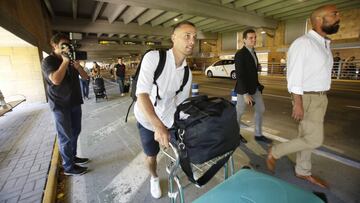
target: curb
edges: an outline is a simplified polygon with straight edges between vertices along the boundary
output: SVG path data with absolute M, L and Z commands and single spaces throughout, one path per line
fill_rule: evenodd
M 57 183 L 58 169 L 60 158 L 59 154 L 57 137 L 56 135 L 56 139 L 54 145 L 51 162 L 48 175 L 43 197 L 42 203 L 51 203 L 55 202 L 56 196 L 56 189 Z

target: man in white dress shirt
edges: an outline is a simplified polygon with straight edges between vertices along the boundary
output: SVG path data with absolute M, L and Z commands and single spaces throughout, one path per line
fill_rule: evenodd
M 137 101 L 134 108 L 134 114 L 136 118 L 141 141 L 146 158 L 145 163 L 149 170 L 151 176 L 150 181 L 150 187 L 151 195 L 155 198 L 160 198 L 162 194 L 157 173 L 157 162 L 156 158 L 159 151 L 159 144 L 166 147 L 169 147 L 169 133 L 168 128 L 172 128 L 176 106 L 189 97 L 192 79 L 191 73 L 189 73 L 189 77 L 187 82 L 182 91 L 177 94 L 184 78 L 186 62 L 186 57 L 192 54 L 196 38 L 196 30 L 195 25 L 190 22 L 183 22 L 175 25 L 171 38 L 173 45 L 172 49 L 166 51 L 166 59 L 163 71 L 156 81 L 158 88 L 158 92 L 161 99 L 157 99 L 157 88 L 153 83 L 155 70 L 159 62 L 159 51 L 151 51 L 144 55 L 141 65 L 140 73 L 138 78 L 136 91 Z
M 336 33 L 339 28 L 340 17 L 335 5 L 328 5 L 317 8 L 311 15 L 312 30 L 295 40 L 289 48 L 287 65 L 288 69 L 287 73 L 288 91 L 292 94 L 293 104 L 292 118 L 299 122 L 298 137 L 287 142 L 278 144 L 270 148 L 267 160 L 268 169 L 274 172 L 276 159 L 278 159 L 285 155 L 297 152 L 295 171 L 297 177 L 308 181 L 321 187 L 327 187 L 326 182 L 316 177 L 311 174 L 311 156 L 312 150 L 322 145 L 324 136 L 323 127 L 324 118 L 328 102 L 326 92 L 330 89 L 331 79 L 331 72 L 333 64 L 333 59 L 330 47 L 330 41 L 326 36 Z

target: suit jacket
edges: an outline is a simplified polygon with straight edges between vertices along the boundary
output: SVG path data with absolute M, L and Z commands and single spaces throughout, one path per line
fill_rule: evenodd
M 258 78 L 258 72 L 257 74 L 259 64 L 255 65 L 255 61 L 249 50 L 244 46 L 242 49 L 238 50 L 236 54 L 235 55 L 235 63 L 236 77 L 237 79 L 235 87 L 235 92 L 237 92 L 237 94 L 245 94 L 247 93 L 252 95 L 256 93 L 257 88 L 262 92 L 264 86 L 259 83 Z

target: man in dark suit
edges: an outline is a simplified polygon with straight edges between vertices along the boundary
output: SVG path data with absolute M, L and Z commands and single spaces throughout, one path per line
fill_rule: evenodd
M 259 83 L 258 78 L 258 71 L 259 63 L 255 52 L 254 47 L 256 43 L 256 35 L 255 30 L 249 29 L 243 32 L 243 36 L 244 44 L 243 48 L 238 51 L 235 56 L 235 64 L 237 83 L 236 81 L 235 91 L 237 94 L 237 110 L 239 126 L 241 123 L 241 118 L 245 111 L 247 105 L 255 107 L 255 113 L 254 117 L 255 123 L 255 140 L 267 143 L 271 143 L 271 140 L 262 135 L 262 119 L 265 108 L 262 96 L 262 91 L 265 87 Z

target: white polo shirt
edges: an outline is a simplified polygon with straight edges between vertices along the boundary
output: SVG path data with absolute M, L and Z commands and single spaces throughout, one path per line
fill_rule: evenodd
M 333 57 L 330 48 L 330 40 L 323 37 L 313 30 L 311 30 L 306 34 L 295 40 L 291 45 L 289 49 L 288 55 L 287 68 L 287 80 L 288 84 L 287 86 L 289 92 L 301 95 L 305 92 L 312 91 L 326 91 L 330 89 L 331 81 L 331 70 L 333 66 Z
M 187 64 L 185 59 L 180 67 L 176 68 L 174 55 L 172 48 L 166 52 L 166 62 L 163 70 L 156 82 L 157 82 L 159 89 L 159 95 L 162 100 L 157 100 L 157 104 L 154 108 L 157 115 L 166 127 L 170 128 L 173 125 L 176 108 L 182 101 L 189 97 L 192 80 L 192 75 L 189 68 L 189 77 L 187 83 L 179 94 L 177 96 L 175 91 L 178 91 L 182 83 L 184 76 L 184 68 Z M 156 96 L 157 87 L 153 84 L 154 74 L 159 61 L 159 51 L 149 51 L 144 57 L 142 62 L 137 84 L 136 96 L 142 93 L 149 93 L 152 104 L 154 104 Z M 134 114 L 138 122 L 147 129 L 154 131 L 153 127 L 150 122 L 146 119 L 145 114 L 141 110 L 136 101 L 134 108 Z

